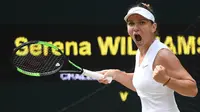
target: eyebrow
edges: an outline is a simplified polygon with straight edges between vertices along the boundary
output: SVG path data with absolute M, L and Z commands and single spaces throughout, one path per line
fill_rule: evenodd
M 148 19 L 142 18 L 144 19 L 140 19 L 139 21 L 148 21 Z M 133 20 L 127 20 L 127 22 L 133 22 Z

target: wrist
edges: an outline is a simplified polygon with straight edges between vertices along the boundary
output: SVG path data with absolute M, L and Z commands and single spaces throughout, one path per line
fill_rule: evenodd
M 172 77 L 168 77 L 168 80 L 162 84 L 164 85 L 162 86 L 165 86 L 170 82 L 171 78 Z

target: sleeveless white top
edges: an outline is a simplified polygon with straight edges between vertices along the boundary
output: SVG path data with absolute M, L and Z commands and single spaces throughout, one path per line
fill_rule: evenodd
M 135 69 L 133 79 L 132 81 L 137 93 L 140 98 L 142 107 L 142 112 L 180 112 L 177 106 L 174 95 L 174 91 L 166 86 L 163 86 L 162 84 L 155 81 L 152 76 L 153 70 L 153 63 L 156 56 L 159 50 L 163 48 L 169 48 L 164 44 L 160 42 L 160 41 L 156 39 L 151 45 L 148 50 L 141 64 L 139 66 L 139 58 L 140 54 L 139 50 L 137 50 L 136 57 Z

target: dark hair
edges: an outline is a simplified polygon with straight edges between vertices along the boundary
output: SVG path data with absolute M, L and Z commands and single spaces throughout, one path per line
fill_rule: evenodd
M 152 7 L 151 8 L 150 4 L 142 3 L 137 4 L 136 6 L 144 8 L 151 12 L 155 17 L 154 13 L 155 14 Z

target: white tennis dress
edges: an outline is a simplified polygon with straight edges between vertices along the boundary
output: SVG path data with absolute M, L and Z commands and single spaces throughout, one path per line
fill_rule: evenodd
M 160 41 L 156 39 L 151 45 L 148 50 L 141 64 L 139 66 L 139 58 L 140 54 L 139 50 L 137 51 L 136 58 L 135 70 L 133 78 L 133 84 L 136 89 L 137 93 L 141 100 L 142 110 L 142 112 L 180 112 L 177 106 L 174 95 L 174 91 L 166 86 L 163 86 L 162 84 L 155 81 L 152 76 L 153 70 L 152 68 L 154 60 L 159 50 L 163 48 L 169 48 L 164 44 L 160 42 Z

